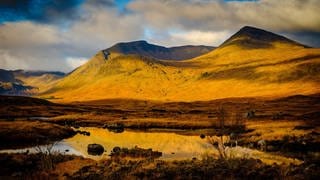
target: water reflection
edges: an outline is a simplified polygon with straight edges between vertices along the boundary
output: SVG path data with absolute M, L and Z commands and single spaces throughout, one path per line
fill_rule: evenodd
M 121 133 L 116 133 L 105 129 L 97 128 L 82 128 L 79 130 L 90 132 L 90 136 L 85 136 L 78 134 L 71 138 L 64 140 L 64 142 L 68 144 L 72 147 L 86 156 L 95 159 L 99 159 L 107 156 L 115 146 L 131 148 L 137 146 L 141 148 L 151 148 L 154 150 L 159 151 L 163 153 L 162 159 L 182 159 L 191 158 L 195 157 L 200 158 L 202 154 L 214 152 L 214 147 L 205 140 L 207 139 L 202 139 L 198 136 L 192 136 L 180 135 L 173 132 L 145 132 L 129 131 L 125 131 Z M 106 151 L 103 155 L 99 157 L 95 156 L 90 156 L 87 152 L 87 145 L 93 143 L 101 144 L 104 147 Z
M 76 155 L 83 156 L 83 154 L 72 147 L 67 143 L 63 141 L 59 142 L 57 142 L 53 144 L 47 145 L 42 145 L 28 148 L 14 149 L 10 149 L 0 150 L 0 153 L 48 153 L 49 150 L 51 154 L 55 153 L 59 153 L 69 155 Z
M 162 157 L 159 159 L 171 160 L 190 159 L 195 157 L 201 159 L 203 155 L 208 155 L 218 157 L 218 152 L 212 145 L 208 143 L 207 139 L 194 135 L 182 135 L 169 131 L 159 132 L 125 131 L 121 133 L 115 133 L 106 129 L 89 127 L 91 128 L 80 128 L 79 130 L 83 132 L 87 132 L 91 135 L 78 134 L 71 138 L 55 143 L 52 149 L 53 152 L 58 152 L 64 154 L 73 154 L 82 156 L 97 160 L 108 158 L 113 148 L 117 146 L 123 148 L 132 148 L 136 146 L 146 149 L 152 148 L 155 151 L 162 152 Z M 228 157 L 247 158 L 252 158 L 259 159 L 268 164 L 278 163 L 279 164 L 283 163 L 290 164 L 290 163 L 299 164 L 303 162 L 296 159 L 289 158 L 282 156 L 238 146 L 231 148 L 226 148 L 226 153 Z M 104 148 L 105 152 L 100 156 L 93 156 L 88 154 L 87 149 L 89 144 L 95 144 L 93 143 L 101 144 Z M 28 151 L 30 153 L 35 153 L 39 152 L 39 147 L 35 147 L 31 148 L 6 150 L 0 150 L 0 153 L 24 153 Z M 47 146 L 39 146 L 45 150 Z

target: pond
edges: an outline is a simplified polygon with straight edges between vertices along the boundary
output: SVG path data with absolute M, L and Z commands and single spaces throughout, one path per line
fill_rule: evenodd
M 73 137 L 63 140 L 54 144 L 51 151 L 66 154 L 72 154 L 79 155 L 97 160 L 108 158 L 113 148 L 117 146 L 123 148 L 132 148 L 136 146 L 147 149 L 152 148 L 152 150 L 162 152 L 162 157 L 159 159 L 170 160 L 188 159 L 195 158 L 202 159 L 203 156 L 208 155 L 218 157 L 218 151 L 208 142 L 206 138 L 202 138 L 198 135 L 188 135 L 182 134 L 177 131 L 170 131 L 166 130 L 160 131 L 139 131 L 127 130 L 121 133 L 116 133 L 103 128 L 85 127 L 78 130 L 90 132 L 90 136 L 78 134 Z M 297 164 L 302 163 L 295 159 L 287 158 L 285 157 L 238 146 L 233 148 L 228 148 L 227 152 L 230 156 L 244 158 L 253 158 L 260 159 L 268 164 L 277 163 L 293 163 Z M 94 143 L 100 144 L 104 147 L 105 151 L 101 156 L 92 156 L 87 153 L 87 148 L 88 144 L 92 144 Z M 6 152 L 13 153 L 18 152 L 22 153 L 28 150 L 32 153 L 33 152 L 45 151 L 48 146 L 41 146 L 42 150 L 37 147 L 24 149 L 6 150 L 1 150 L 0 153 L 4 153 Z
M 72 148 L 77 150 L 85 156 L 95 159 L 103 158 L 103 156 L 108 156 L 111 152 L 112 149 L 116 146 L 130 148 L 137 146 L 141 148 L 152 148 L 153 150 L 162 152 L 162 159 L 183 159 L 196 157 L 199 158 L 205 153 L 213 152 L 214 149 L 212 145 L 207 142 L 206 139 L 201 139 L 200 136 L 195 136 L 181 135 L 174 132 L 151 132 L 137 131 L 127 130 L 121 133 L 117 133 L 100 128 L 80 128 L 81 131 L 85 131 L 90 132 L 90 136 L 86 136 L 79 134 L 71 138 L 64 140 L 64 143 L 69 144 Z M 101 144 L 105 148 L 106 152 L 101 156 L 94 156 L 88 155 L 87 150 L 87 145 L 94 143 Z

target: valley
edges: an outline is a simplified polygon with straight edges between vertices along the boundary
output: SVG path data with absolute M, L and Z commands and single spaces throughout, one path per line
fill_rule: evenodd
M 210 176 L 221 173 L 232 179 L 240 175 L 243 180 L 248 177 L 275 178 L 283 177 L 298 178 L 319 178 L 320 92 L 320 48 L 312 48 L 271 32 L 249 26 L 245 26 L 218 47 L 204 46 L 182 46 L 169 48 L 151 44 L 145 41 L 123 42 L 97 52 L 91 59 L 69 73 L 38 71 L 0 70 L 0 141 L 0 165 L 1 177 L 33 177 L 37 176 L 64 179 L 83 179 L 124 178 L 134 179 L 145 178 L 175 178 L 190 179 Z M 90 145 L 98 148 L 100 155 L 89 154 Z
M 95 174 L 101 165 L 94 165 L 95 161 L 105 164 L 111 163 L 108 156 L 114 147 L 123 147 L 132 148 L 136 146 L 160 151 L 164 154 L 160 160 L 154 160 L 145 162 L 144 158 L 134 160 L 130 163 L 143 163 L 143 167 L 160 163 L 162 168 L 173 168 L 171 162 L 180 164 L 183 159 L 197 159 L 190 161 L 186 161 L 186 166 L 179 166 L 188 169 L 194 167 L 194 163 L 200 163 L 197 169 L 210 164 L 221 163 L 210 157 L 218 157 L 219 154 L 206 138 L 218 137 L 222 134 L 228 136 L 233 133 L 238 133 L 237 146 L 225 152 L 232 153 L 235 159 L 230 158 L 229 162 L 239 159 L 238 166 L 245 166 L 246 160 L 254 164 L 271 164 L 271 169 L 285 168 L 305 168 L 306 164 L 318 163 L 319 141 L 319 94 L 307 96 L 291 96 L 277 99 L 255 98 L 229 98 L 210 101 L 186 102 L 169 102 L 129 100 L 101 100 L 85 102 L 76 102 L 69 104 L 59 104 L 28 97 L 23 98 L 17 97 L 0 96 L 1 103 L 7 105 L 0 108 L 1 116 L 0 129 L 1 141 L 5 142 L 0 146 L 2 150 L 19 148 L 36 147 L 53 143 L 54 147 L 51 152 L 55 152 L 51 158 L 55 159 L 54 171 L 42 169 L 50 176 L 60 176 L 66 174 L 71 177 L 78 177 L 77 173 Z M 103 144 L 106 151 L 102 156 L 88 156 L 86 146 L 92 143 Z M 33 162 L 43 166 L 46 160 L 35 160 L 32 152 L 39 153 L 43 151 L 23 150 L 13 158 L 34 158 Z M 222 107 L 225 111 L 225 118 L 223 131 L 221 127 L 220 112 Z M 258 143 L 261 139 L 268 143 L 267 150 L 261 151 Z M 0 156 L 0 162 L 12 158 L 14 154 L 6 154 L 2 152 Z M 78 166 L 73 165 L 70 170 L 56 168 L 67 166 L 76 161 Z M 125 158 L 117 162 L 121 167 L 130 162 Z M 39 170 L 33 169 L 34 165 L 29 167 L 29 173 L 37 174 Z M 90 166 L 91 171 L 83 170 L 84 166 Z M 14 167 L 12 171 L 1 168 L 7 173 L 14 173 Z M 172 140 L 176 146 L 168 146 Z M 18 169 L 21 165 L 13 160 L 9 160 L 16 163 Z M 130 169 L 135 174 L 137 169 Z M 293 176 L 298 175 L 290 170 Z M 313 173 L 318 170 L 312 168 Z M 210 158 L 204 162 L 205 157 Z M 116 125 L 116 129 L 110 128 Z M 262 177 L 268 175 L 262 173 Z

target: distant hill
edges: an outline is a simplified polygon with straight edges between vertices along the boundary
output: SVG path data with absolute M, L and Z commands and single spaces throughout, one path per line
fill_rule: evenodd
M 13 70 L 15 71 L 11 71 L 16 75 L 14 76 L 23 76 L 27 77 L 34 76 L 51 75 L 58 76 L 56 77 L 61 77 L 65 76 L 65 73 L 64 72 L 56 71 L 36 71 L 20 70 Z
M 14 74 L 12 71 L 8 71 L 3 69 L 0 69 L 0 94 L 5 95 L 22 95 L 29 94 L 26 92 L 33 89 L 33 87 L 24 85 L 23 84 L 21 80 L 15 78 Z
M 8 71 L 3 69 L 0 69 L 0 81 L 3 82 L 17 82 L 17 80 L 16 80 L 12 71 Z
M 8 70 L 0 69 L 0 94 L 5 95 L 31 95 L 36 93 L 43 89 L 45 86 L 48 87 L 55 81 L 58 79 L 62 78 L 65 74 L 61 72 L 36 71 L 14 70 Z
M 186 101 L 209 100 L 232 97 L 253 97 L 257 96 L 270 97 L 280 97 L 298 94 L 309 94 L 320 93 L 320 49 L 309 48 L 285 37 L 260 29 L 252 27 L 244 27 L 232 36 L 216 49 L 196 57 L 190 60 L 170 61 L 161 60 L 159 54 L 155 57 L 151 52 L 161 52 L 162 48 L 151 46 L 146 42 L 141 41 L 129 43 L 119 44 L 98 53 L 86 63 L 58 81 L 52 88 L 39 96 L 53 96 L 62 101 L 84 101 L 102 99 L 113 99 L 117 98 L 168 101 Z
M 156 59 L 167 60 L 181 60 L 190 59 L 206 53 L 211 51 L 216 47 L 208 46 L 192 46 L 192 45 L 173 47 L 169 48 L 161 46 L 150 44 L 148 42 L 144 41 L 135 41 L 133 42 L 119 43 L 107 49 L 103 50 L 104 54 L 107 55 L 110 53 L 117 53 L 125 55 L 141 55 L 154 58 Z

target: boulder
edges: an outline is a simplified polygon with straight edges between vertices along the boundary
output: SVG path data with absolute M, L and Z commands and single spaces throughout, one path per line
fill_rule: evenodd
M 115 124 L 111 124 L 103 125 L 105 126 L 103 127 L 108 129 L 108 131 L 116 133 L 122 133 L 124 130 L 124 125 L 120 123 L 113 123 Z
M 91 155 L 96 155 L 94 156 L 102 155 L 104 151 L 104 147 L 102 145 L 98 144 L 89 144 L 87 150 L 88 154 Z

